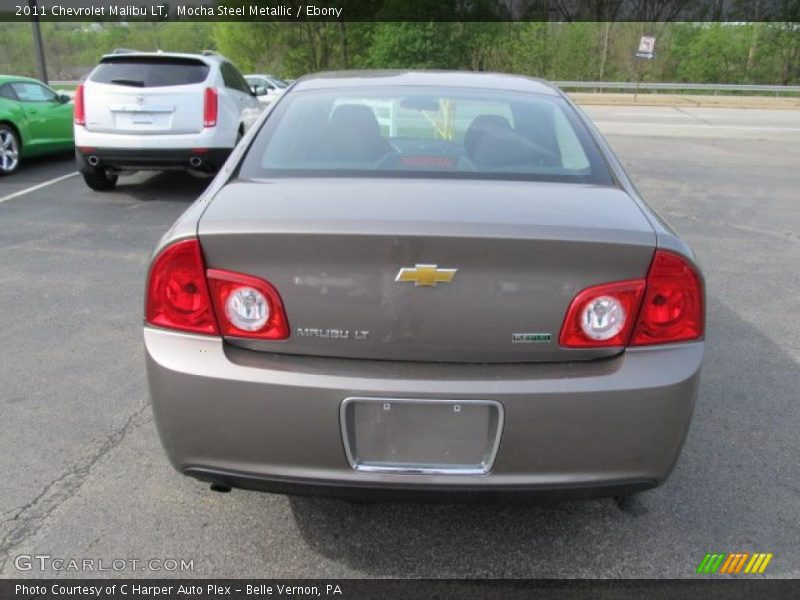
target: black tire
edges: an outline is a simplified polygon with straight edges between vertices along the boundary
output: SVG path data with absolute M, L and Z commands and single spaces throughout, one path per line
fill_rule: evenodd
M 14 129 L 7 125 L 0 125 L 0 176 L 11 175 L 19 168 L 20 160 L 19 156 L 21 148 L 19 137 Z
M 96 171 L 89 173 L 84 173 L 83 176 L 84 180 L 88 187 L 95 191 L 110 191 L 114 189 L 118 180 L 118 176 L 114 174 L 110 174 L 106 171 Z

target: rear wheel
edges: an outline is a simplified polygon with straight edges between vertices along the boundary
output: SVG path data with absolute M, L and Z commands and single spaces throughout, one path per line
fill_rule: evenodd
M 83 176 L 85 182 L 92 190 L 99 191 L 108 191 L 113 190 L 116 185 L 118 178 L 117 174 L 111 174 L 106 171 L 95 171 L 90 173 L 84 173 Z
M 19 156 L 20 144 L 19 139 L 15 131 L 10 127 L 6 125 L 0 125 L 0 175 L 10 175 L 18 169 L 19 165 Z

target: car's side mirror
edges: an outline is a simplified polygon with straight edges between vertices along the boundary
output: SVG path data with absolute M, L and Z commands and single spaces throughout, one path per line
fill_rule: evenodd
M 266 87 L 262 85 L 255 85 L 250 87 L 254 96 L 264 96 L 268 94 L 268 91 Z
M 58 94 L 56 97 L 56 101 L 61 104 L 65 104 L 70 102 L 71 100 L 70 96 L 69 96 L 65 94 Z

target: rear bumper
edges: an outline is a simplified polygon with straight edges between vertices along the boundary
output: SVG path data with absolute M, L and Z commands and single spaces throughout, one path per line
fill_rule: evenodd
M 453 484 L 444 485 L 418 484 L 413 481 L 397 485 L 391 485 L 383 483 L 373 484 L 366 482 L 344 482 L 336 480 L 318 480 L 295 477 L 277 477 L 200 467 L 189 467 L 182 472 L 201 481 L 230 488 L 236 488 L 255 491 L 290 495 L 317 496 L 355 500 L 396 501 L 415 500 L 468 502 L 475 501 L 561 499 L 571 499 L 622 496 L 647 490 L 658 486 L 659 482 L 652 480 L 632 480 L 584 484 L 547 484 L 511 486 L 489 485 L 480 486 Z
M 78 170 L 83 173 L 89 173 L 99 169 L 114 169 L 119 170 L 130 169 L 153 170 L 192 169 L 211 172 L 216 172 L 224 163 L 232 150 L 227 148 L 160 149 L 147 149 L 95 147 L 89 148 L 84 146 L 76 149 L 76 160 Z
M 431 494 L 459 498 L 511 493 L 556 496 L 613 495 L 655 486 L 666 480 L 680 452 L 692 414 L 704 348 L 703 342 L 630 350 L 613 359 L 567 364 L 463 365 L 318 358 L 260 353 L 233 347 L 216 338 L 177 333 L 145 327 L 148 376 L 155 419 L 166 452 L 175 468 L 187 475 L 233 487 L 290 493 L 398 498 Z M 345 455 L 339 417 L 342 400 L 352 396 L 449 399 L 490 399 L 503 405 L 505 419 L 499 449 L 491 471 L 483 475 L 377 473 L 352 470 Z

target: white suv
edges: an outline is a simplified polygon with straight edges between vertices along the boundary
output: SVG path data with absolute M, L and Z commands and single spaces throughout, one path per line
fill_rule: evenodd
M 241 73 L 225 58 L 215 53 L 189 54 L 118 51 L 104 57 L 75 93 L 75 140 L 77 166 L 89 187 L 100 191 L 114 189 L 119 173 L 140 170 L 165 170 L 184 169 L 195 172 L 212 173 L 219 169 L 244 132 L 257 118 L 263 107 L 254 95 Z

